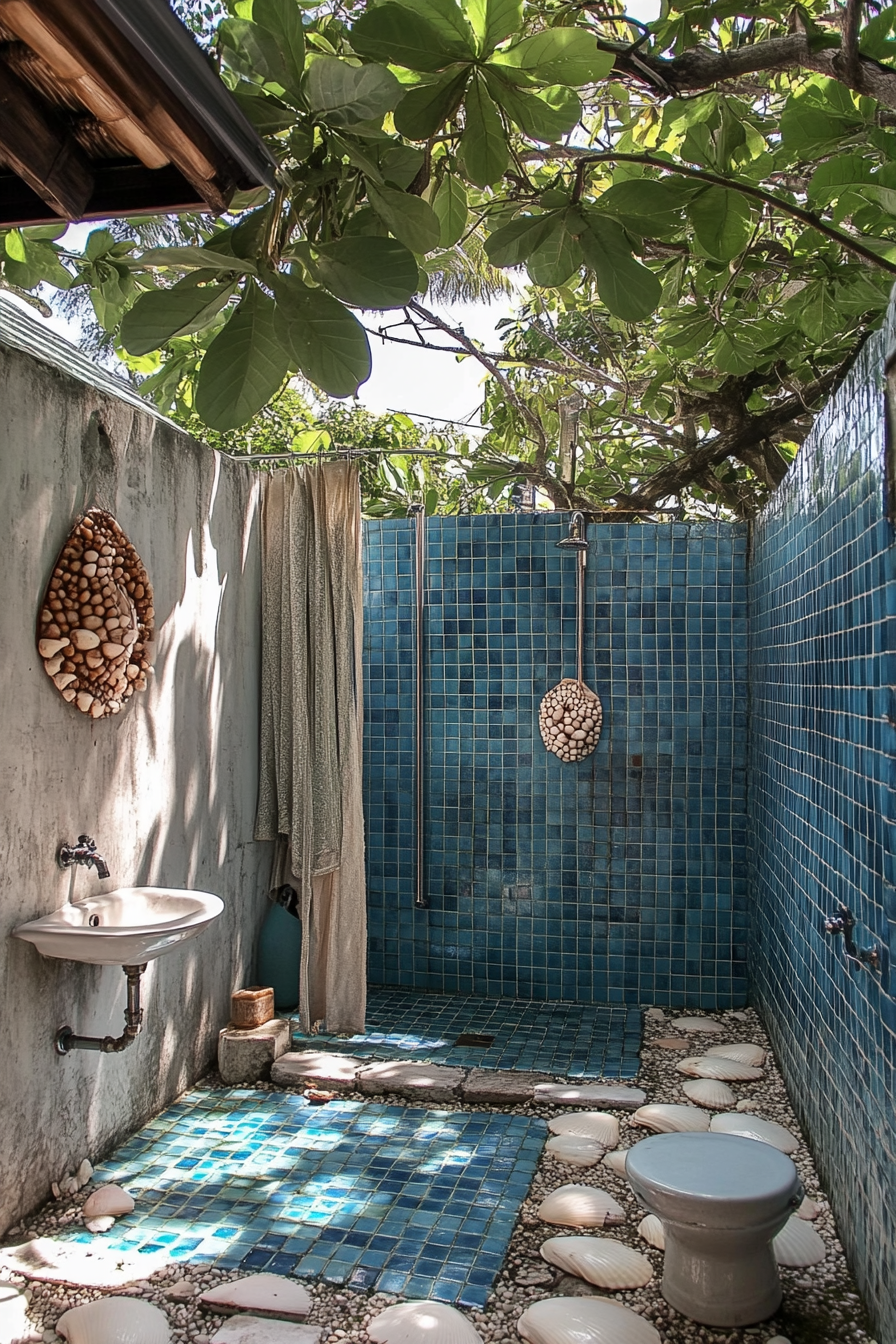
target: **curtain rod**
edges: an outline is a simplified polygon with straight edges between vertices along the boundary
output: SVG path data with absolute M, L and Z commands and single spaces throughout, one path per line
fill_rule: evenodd
M 216 449 L 220 454 L 232 461 L 246 463 L 279 461 L 284 459 L 298 462 L 305 461 L 318 461 L 360 458 L 377 455 L 382 456 L 396 455 L 411 456 L 445 456 L 441 450 L 402 449 L 357 449 L 345 448 L 334 450 L 323 450 L 319 452 L 301 453 L 287 451 L 280 453 L 242 454 Z

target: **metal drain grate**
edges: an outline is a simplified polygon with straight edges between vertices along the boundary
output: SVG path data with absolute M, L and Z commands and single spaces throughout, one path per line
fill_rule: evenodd
M 494 1042 L 494 1035 L 474 1033 L 462 1033 L 454 1042 L 455 1046 L 465 1046 L 486 1048 L 492 1046 Z

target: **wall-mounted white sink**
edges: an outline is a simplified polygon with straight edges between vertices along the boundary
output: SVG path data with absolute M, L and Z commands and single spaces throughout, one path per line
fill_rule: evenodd
M 16 927 L 14 936 L 33 943 L 44 956 L 101 965 L 136 966 L 163 955 L 199 933 L 221 914 L 224 907 L 220 897 L 206 892 L 155 887 L 122 888 L 65 906 L 51 914 Z

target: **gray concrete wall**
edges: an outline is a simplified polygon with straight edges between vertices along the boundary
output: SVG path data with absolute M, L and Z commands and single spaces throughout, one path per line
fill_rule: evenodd
M 0 574 L 0 791 L 0 1232 L 49 1195 L 49 1184 L 85 1156 L 99 1157 L 196 1079 L 214 1057 L 216 1033 L 229 1017 L 229 994 L 250 974 L 255 938 L 264 911 L 270 851 L 252 840 L 257 784 L 259 648 L 258 485 L 250 470 L 223 459 L 159 418 L 116 399 L 16 350 L 0 345 Z M 96 723 L 63 701 L 44 671 L 35 648 L 35 620 L 54 561 L 78 513 L 96 503 L 111 510 L 139 552 L 154 585 L 157 634 L 151 687 L 133 697 L 120 716 Z M 55 1055 L 52 1037 L 62 1023 L 84 1034 L 120 1034 L 126 983 L 122 971 L 42 958 L 30 944 L 8 937 L 15 926 L 99 890 L 137 884 L 193 887 L 218 893 L 226 911 L 206 933 L 150 965 L 144 978 L 145 1026 L 136 1043 L 123 1056 Z M 112 869 L 108 882 L 79 867 L 72 882 L 54 863 L 58 845 L 84 832 L 93 836 Z

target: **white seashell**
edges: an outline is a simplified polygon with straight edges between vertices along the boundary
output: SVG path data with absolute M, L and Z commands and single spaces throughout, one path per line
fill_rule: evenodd
M 690 1057 L 678 1062 L 675 1066 L 678 1071 L 692 1076 L 727 1081 L 755 1081 L 763 1077 L 763 1070 L 721 1057 L 713 1057 L 705 1056 Z
M 606 1154 L 603 1159 L 603 1164 L 620 1176 L 626 1177 L 625 1163 L 628 1150 L 621 1149 Z
M 759 1101 L 755 1098 L 746 1098 L 737 1102 L 734 1109 L 738 1112 L 751 1112 L 759 1106 Z
M 697 1107 L 671 1104 L 652 1104 L 640 1108 L 631 1118 L 631 1123 L 643 1126 L 659 1133 L 688 1132 L 706 1132 L 710 1126 L 710 1117 Z
M 367 1335 L 378 1344 L 431 1344 L 482 1344 L 482 1337 L 465 1316 L 454 1307 L 437 1301 L 416 1301 L 400 1303 L 389 1307 L 377 1314 L 367 1325 Z
M 56 1331 L 72 1344 L 169 1344 L 170 1335 L 166 1316 L 160 1309 L 142 1300 L 129 1297 L 107 1297 L 66 1311 L 56 1323 Z
M 553 1297 L 535 1303 L 524 1312 L 517 1322 L 517 1331 L 528 1344 L 661 1344 L 660 1334 L 638 1314 L 611 1300 L 598 1297 Z
M 80 1187 L 77 1177 L 69 1174 L 63 1177 L 59 1183 L 61 1195 L 68 1196 L 77 1193 Z
M 555 1117 L 548 1121 L 548 1128 L 553 1134 L 574 1136 L 591 1141 L 607 1149 L 615 1148 L 619 1140 L 619 1121 L 613 1116 L 600 1112 L 581 1112 Z
M 51 1184 L 51 1192 L 54 1198 L 58 1200 L 61 1196 L 61 1188 L 57 1182 L 53 1181 Z
M 691 1101 L 698 1105 L 708 1107 L 715 1110 L 727 1110 L 736 1103 L 737 1099 L 736 1095 L 727 1084 L 719 1080 L 702 1078 L 686 1080 L 682 1085 L 682 1090 Z
M 624 1210 L 608 1193 L 598 1188 L 581 1184 L 567 1184 L 555 1190 L 544 1199 L 536 1214 L 542 1221 L 565 1226 L 582 1227 L 600 1227 L 621 1224 L 626 1220 Z
M 779 1124 L 741 1113 L 728 1113 L 713 1117 L 710 1127 L 713 1132 L 732 1134 L 761 1141 L 787 1154 L 795 1152 L 799 1146 L 799 1139 L 790 1131 Z
M 718 1023 L 708 1018 L 700 1017 L 684 1017 L 672 1020 L 672 1025 L 678 1029 L 693 1032 L 699 1032 L 720 1033 L 723 1029 Z
M 313 1304 L 309 1293 L 304 1287 L 280 1275 L 266 1273 L 251 1275 L 221 1284 L 203 1293 L 199 1298 L 200 1304 L 220 1314 L 245 1313 L 255 1317 L 272 1316 L 288 1319 L 305 1318 L 310 1312 Z
M 765 1060 L 765 1052 L 760 1046 L 747 1042 L 738 1042 L 709 1048 L 705 1052 L 706 1056 L 728 1058 L 740 1063 L 756 1067 L 763 1067 Z
M 826 1257 L 826 1248 L 823 1241 L 811 1224 L 793 1214 L 783 1228 L 772 1240 L 772 1246 L 777 1264 L 788 1267 L 807 1267 L 821 1262 Z
M 817 1218 L 821 1212 L 821 1206 L 816 1203 L 806 1195 L 796 1211 L 796 1216 L 800 1217 L 801 1219 L 811 1221 Z
M 603 1146 L 574 1135 L 557 1135 L 550 1138 L 545 1145 L 545 1151 L 559 1161 L 573 1165 L 586 1167 L 594 1165 L 601 1160 L 605 1151 Z
M 663 1009 L 654 1007 L 646 1010 L 646 1018 L 659 1021 L 661 1020 L 665 1020 L 665 1012 Z
M 574 1105 L 594 1103 L 619 1109 L 635 1109 L 646 1101 L 646 1095 L 641 1089 L 620 1085 L 546 1083 L 536 1085 L 534 1092 L 535 1104 Z
M 97 1234 L 105 1233 L 111 1229 L 115 1222 L 115 1218 L 109 1215 L 96 1216 L 98 1217 L 85 1220 L 85 1226 L 88 1231 Z
M 547 1262 L 581 1278 L 596 1286 L 613 1291 L 643 1287 L 654 1277 L 652 1267 L 646 1257 L 612 1238 L 560 1236 L 549 1239 L 541 1246 L 540 1254 Z
M 85 1157 L 80 1164 L 76 1173 L 79 1187 L 87 1184 L 93 1175 L 93 1167 L 89 1160 Z
M 638 1232 L 647 1243 L 656 1249 L 664 1251 L 665 1247 L 665 1236 L 663 1224 L 656 1215 L 648 1214 L 642 1220 L 638 1227 Z
M 133 1198 L 117 1184 L 109 1184 L 99 1188 L 90 1195 L 83 1206 L 82 1213 L 85 1219 L 106 1215 L 117 1217 L 130 1213 L 135 1207 Z

